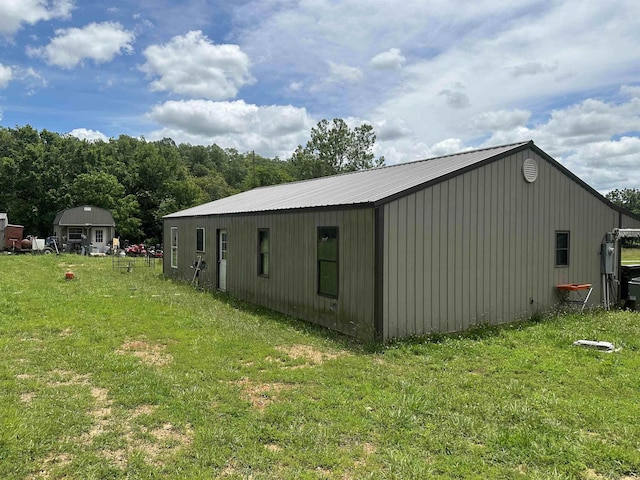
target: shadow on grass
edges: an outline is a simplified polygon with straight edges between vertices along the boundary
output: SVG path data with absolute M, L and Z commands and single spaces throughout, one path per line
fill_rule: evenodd
M 475 341 L 481 341 L 499 337 L 510 331 L 524 331 L 538 327 L 541 323 L 551 324 L 566 320 L 570 316 L 576 315 L 581 316 L 594 314 L 598 314 L 602 310 L 596 309 L 583 313 L 556 308 L 545 312 L 540 310 L 535 311 L 530 317 L 506 323 L 496 324 L 483 323 L 473 326 L 466 330 L 446 333 L 437 333 L 392 340 L 386 344 L 377 346 L 378 351 L 383 351 L 384 349 L 393 348 L 415 347 L 421 345 L 436 344 L 440 344 L 450 340 L 465 339 Z
M 204 288 L 194 287 L 225 305 L 251 315 L 258 315 L 267 320 L 277 323 L 302 334 L 311 336 L 319 340 L 330 341 L 338 345 L 342 348 L 356 353 L 379 354 L 391 348 L 399 348 L 441 343 L 453 339 L 466 339 L 476 341 L 480 341 L 498 337 L 509 331 L 521 331 L 535 327 L 542 323 L 550 323 L 561 321 L 570 315 L 586 315 L 598 313 L 598 308 L 582 313 L 564 310 L 558 308 L 547 311 L 536 310 L 530 317 L 512 322 L 499 324 L 480 324 L 463 331 L 422 335 L 390 340 L 385 343 L 378 341 L 365 341 L 283 313 L 239 299 L 225 292 Z M 175 281 L 161 274 L 160 276 L 167 281 Z
M 366 343 L 356 338 L 298 318 L 237 298 L 225 292 L 215 290 L 203 289 L 199 289 L 204 293 L 209 295 L 215 300 L 220 302 L 229 307 L 240 311 L 247 314 L 258 315 L 264 319 L 284 326 L 296 332 L 313 337 L 319 340 L 330 341 L 336 344 L 341 348 L 353 352 L 360 352 L 367 351 L 365 348 Z

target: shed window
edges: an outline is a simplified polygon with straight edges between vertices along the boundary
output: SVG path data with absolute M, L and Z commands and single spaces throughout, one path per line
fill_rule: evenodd
M 338 297 L 338 227 L 319 227 L 317 231 L 317 257 L 318 279 L 318 294 L 334 298 Z
M 570 232 L 566 231 L 556 231 L 555 248 L 555 267 L 565 266 L 569 266 L 570 254 Z
M 171 236 L 170 240 L 171 244 L 170 247 L 170 262 L 172 268 L 178 268 L 178 227 L 171 227 Z
M 196 230 L 196 251 L 199 253 L 204 253 L 205 251 L 205 228 L 203 227 L 197 227 Z
M 99 229 L 100 230 L 95 230 L 95 242 L 98 243 L 103 243 L 104 241 L 104 237 L 103 230 Z
M 270 234 L 269 229 L 258 229 L 258 276 L 269 277 L 270 257 Z
M 83 231 L 82 227 L 68 227 L 68 232 L 67 230 L 68 236 L 68 240 L 81 240 Z

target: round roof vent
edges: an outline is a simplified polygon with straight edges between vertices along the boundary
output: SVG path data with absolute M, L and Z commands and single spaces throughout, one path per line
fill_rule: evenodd
M 523 163 L 522 169 L 523 175 L 526 181 L 530 183 L 534 182 L 537 178 L 538 174 L 538 168 L 537 164 L 535 160 L 531 158 L 527 158 Z

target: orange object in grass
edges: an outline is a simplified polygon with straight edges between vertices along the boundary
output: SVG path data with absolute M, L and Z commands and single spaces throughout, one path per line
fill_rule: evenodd
M 67 271 L 65 274 L 65 278 L 68 280 L 70 280 L 74 278 L 74 272 L 70 271 Z

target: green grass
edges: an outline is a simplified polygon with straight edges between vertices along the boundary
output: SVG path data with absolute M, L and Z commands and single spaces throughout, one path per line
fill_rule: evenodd
M 463 478 L 633 478 L 640 475 L 640 317 L 634 312 L 610 312 L 546 318 L 502 328 L 485 328 L 462 335 L 409 340 L 382 347 L 362 345 L 310 325 L 216 294 L 206 293 L 164 279 L 159 270 L 136 265 L 132 274 L 112 270 L 110 259 L 69 256 L 0 256 L 0 478 L 75 478 L 79 479 L 160 478 L 348 479 Z M 622 349 L 614 354 L 571 346 L 577 339 L 610 341 Z M 73 281 L 63 279 L 68 268 L 76 273 Z
M 626 248 L 622 250 L 622 256 L 621 260 L 622 264 L 640 264 L 640 248 Z

